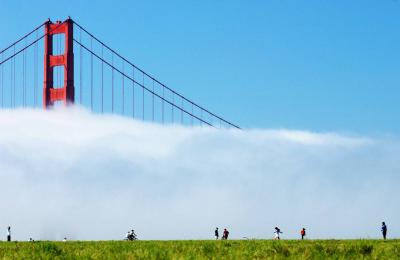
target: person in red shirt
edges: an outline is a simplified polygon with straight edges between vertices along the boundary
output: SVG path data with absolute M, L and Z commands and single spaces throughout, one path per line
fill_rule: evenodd
M 304 228 L 302 228 L 301 232 L 300 230 L 301 237 L 302 241 L 306 235 L 306 229 Z

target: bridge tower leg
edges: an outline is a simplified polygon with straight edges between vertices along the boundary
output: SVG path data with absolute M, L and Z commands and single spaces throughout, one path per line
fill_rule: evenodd
M 52 107 L 56 101 L 60 101 L 67 105 L 74 102 L 74 65 L 73 42 L 73 20 L 69 18 L 63 22 L 60 21 L 53 24 L 50 20 L 45 23 L 44 60 L 44 76 L 43 99 L 43 105 L 44 109 Z M 65 53 L 58 55 L 53 55 L 53 36 L 57 34 L 65 34 Z M 53 76 L 54 74 L 54 66 L 64 66 L 64 86 L 54 86 Z

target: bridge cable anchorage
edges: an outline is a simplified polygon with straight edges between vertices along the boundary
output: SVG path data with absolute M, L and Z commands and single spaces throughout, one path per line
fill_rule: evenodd
M 216 118 L 221 120 L 227 124 L 235 128 L 240 129 L 240 127 L 230 122 L 215 114 L 199 105 L 180 94 L 167 86 L 152 76 L 148 74 L 144 71 L 119 54 L 107 45 L 92 34 L 75 21 L 73 21 L 76 26 L 77 26 L 100 44 L 110 51 L 110 52 L 126 62 L 127 63 L 142 73 L 147 77 L 153 80 L 158 84 L 164 87 L 168 90 L 172 92 L 186 101 L 199 109 L 211 115 Z
M 189 116 L 190 116 L 212 127 L 215 127 L 202 119 L 186 110 L 181 108 L 175 104 L 174 104 L 168 100 L 164 99 L 163 98 L 162 96 L 154 92 L 150 89 L 141 83 L 140 83 L 135 80 L 130 76 L 124 73 L 119 69 L 117 68 L 107 61 L 103 59 L 98 55 L 96 53 L 92 52 L 92 53 L 96 58 L 101 60 L 115 71 L 119 73 L 124 75 L 129 80 L 134 82 L 137 86 L 141 87 L 146 92 L 156 96 L 157 97 L 167 103 L 182 111 Z M 79 42 L 75 39 L 74 38 L 74 42 L 81 46 L 88 52 L 91 50 Z

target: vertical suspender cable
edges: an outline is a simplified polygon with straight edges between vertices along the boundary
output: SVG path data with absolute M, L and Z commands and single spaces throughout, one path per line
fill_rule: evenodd
M 174 107 L 175 106 L 171 105 L 171 115 L 172 119 L 171 120 L 173 124 L 174 122 Z M 175 99 L 174 101 L 175 97 L 175 96 L 173 92 L 172 93 L 172 104 L 175 104 Z
M 124 115 L 124 105 L 125 107 L 124 103 L 125 99 L 124 101 L 124 73 L 125 75 L 124 68 L 124 60 L 122 60 L 122 75 L 121 73 L 122 77 L 122 115 Z
M 26 77 L 25 72 L 26 74 L 25 69 L 25 64 L 26 56 L 25 49 L 22 53 L 23 57 L 22 68 L 22 104 L 24 108 L 25 106 L 25 85 Z
M 134 107 L 135 101 L 135 95 L 134 80 L 134 68 L 132 65 L 132 80 L 133 78 L 132 83 L 132 118 L 134 118 L 135 110 L 135 105 Z
M 10 62 L 10 89 L 9 87 L 10 91 L 10 108 L 12 108 L 12 97 L 13 91 L 12 93 L 13 81 L 13 57 Z
M 165 87 L 163 87 L 162 90 L 162 98 L 163 96 L 162 103 L 162 122 L 164 125 L 164 95 Z
M 102 69 L 101 74 L 101 110 L 102 114 L 104 112 L 103 103 L 104 87 L 104 68 L 103 55 L 104 47 L 105 46 L 101 45 L 102 46 L 101 53 L 102 56 L 101 71 Z
M 191 115 L 192 113 L 191 118 L 191 124 L 193 127 L 193 118 L 194 112 L 193 103 L 191 103 Z
M 154 92 L 155 94 L 154 90 L 155 92 L 154 85 L 154 80 L 152 80 L 152 92 L 153 90 L 152 99 L 152 120 L 154 123 Z
M 83 103 L 83 82 L 82 84 L 83 76 L 83 72 L 82 74 L 83 68 L 83 60 L 82 45 L 80 45 L 80 102 L 81 106 Z M 82 28 L 80 28 L 80 43 L 82 43 Z
M 184 106 L 183 108 L 184 102 L 183 98 L 181 98 L 181 110 L 180 108 L 181 114 L 181 124 L 183 124 L 183 112 Z
M 143 121 L 145 117 L 144 114 L 145 109 L 144 100 L 145 102 L 144 97 L 144 93 L 145 95 L 144 90 L 145 83 L 144 78 L 144 73 L 142 73 L 142 86 L 143 84 L 142 91 L 142 117 Z
M 13 106 L 15 109 L 15 101 L 16 89 L 15 91 L 16 87 L 16 71 L 15 73 L 16 69 L 16 59 L 14 56 L 13 60 Z M 15 44 L 14 46 L 14 54 L 15 56 Z
M 200 109 L 200 117 L 201 121 L 200 119 L 200 125 L 203 126 L 203 120 L 202 122 L 203 118 L 203 111 L 204 110 Z
M 114 55 L 112 52 L 112 114 L 114 111 L 114 65 L 113 67 L 114 61 Z
M 38 77 L 38 42 L 36 42 L 34 48 L 34 107 L 38 106 L 37 105 L 37 99 Z M 38 37 L 38 31 L 36 31 L 36 40 Z
M 90 46 L 91 50 L 91 82 L 90 95 L 90 99 L 91 111 L 93 111 L 93 52 L 92 54 L 93 50 L 93 39 L 91 36 L 91 48 Z

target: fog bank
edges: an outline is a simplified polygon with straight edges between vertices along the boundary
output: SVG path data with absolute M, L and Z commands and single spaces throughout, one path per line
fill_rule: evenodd
M 239 130 L 221 130 L 206 128 L 191 128 L 179 126 L 160 126 L 111 115 L 94 115 L 80 108 L 53 111 L 27 110 L 0 111 L 0 239 L 5 241 L 7 225 L 11 225 L 14 239 L 61 239 L 65 236 L 72 239 L 122 239 L 128 229 L 134 228 L 141 239 L 212 239 L 214 227 L 229 228 L 232 238 L 272 238 L 273 228 L 278 225 L 283 231 L 283 238 L 297 238 L 301 227 L 307 228 L 309 238 L 374 238 L 380 236 L 380 221 L 387 221 L 389 237 L 400 236 L 399 204 L 400 192 L 400 141 L 395 137 L 374 137 L 277 129 Z

